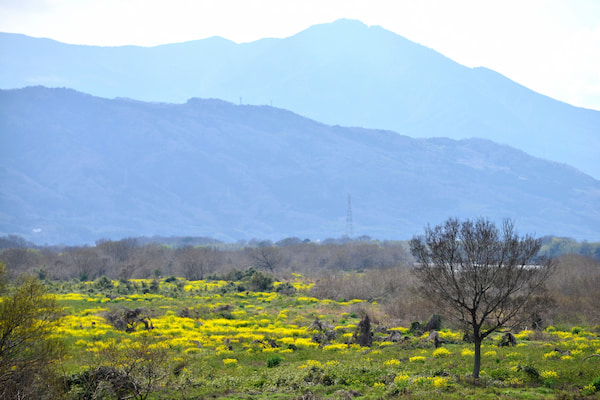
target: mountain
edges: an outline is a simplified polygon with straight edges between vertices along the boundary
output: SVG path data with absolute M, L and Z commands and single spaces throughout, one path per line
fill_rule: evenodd
M 464 67 L 436 52 L 377 26 L 367 26 L 358 21 L 340 20 L 333 23 L 317 25 L 286 39 L 265 39 L 241 45 L 218 37 L 189 42 L 145 48 L 136 46 L 104 47 L 69 45 L 46 39 L 37 39 L 15 34 L 0 34 L 0 88 L 8 89 L 36 85 L 71 88 L 102 97 L 127 97 L 145 101 L 184 102 L 191 97 L 218 98 L 238 104 L 273 105 L 328 124 L 392 130 L 413 137 L 484 138 L 521 149 L 535 156 L 569 164 L 599 179 L 600 111 L 578 108 L 536 93 L 489 69 Z
M 521 233 L 552 234 L 590 240 L 600 239 L 600 182 L 569 166 L 536 158 L 516 149 L 481 139 L 416 139 L 389 131 L 326 125 L 274 107 L 237 105 L 219 100 L 193 98 L 183 104 L 151 103 L 122 99 L 104 99 L 68 89 L 30 88 L 0 91 L 0 234 L 17 234 L 40 243 L 88 243 L 102 237 L 115 238 L 153 234 L 209 236 L 224 240 L 259 238 L 279 239 L 291 236 L 314 239 L 339 237 L 345 233 L 348 194 L 352 201 L 354 234 L 382 238 L 408 239 L 421 231 L 427 223 L 436 224 L 451 216 L 468 217 L 513 218 Z

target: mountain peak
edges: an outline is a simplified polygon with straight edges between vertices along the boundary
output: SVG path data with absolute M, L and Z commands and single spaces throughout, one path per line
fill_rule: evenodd
M 328 25 L 337 29 L 344 29 L 363 30 L 369 27 L 360 20 L 344 18 L 340 18 L 328 24 L 321 24 L 324 25 Z
M 293 36 L 308 37 L 327 41 L 329 39 L 344 39 L 352 43 L 356 41 L 364 41 L 367 39 L 374 40 L 372 39 L 383 38 L 390 35 L 400 40 L 407 40 L 402 37 L 377 25 L 369 26 L 359 20 L 342 18 L 331 22 L 314 25 L 304 30 Z

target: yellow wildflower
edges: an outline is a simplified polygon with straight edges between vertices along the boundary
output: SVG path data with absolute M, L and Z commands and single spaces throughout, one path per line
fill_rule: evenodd
M 394 383 L 398 386 L 404 386 L 408 384 L 410 378 L 408 374 L 398 374 L 394 379 Z
M 451 352 L 447 349 L 443 347 L 440 347 L 433 352 L 433 357 L 440 358 L 445 357 L 451 355 Z
M 468 348 L 464 348 L 461 352 L 461 356 L 466 357 L 470 357 L 474 356 L 474 352 L 473 350 Z
M 558 377 L 558 373 L 556 371 L 550 370 L 544 370 L 540 372 L 540 376 L 545 379 L 559 378 Z
M 396 359 L 392 359 L 384 362 L 384 366 L 389 367 L 395 367 L 400 365 L 402 363 L 398 360 Z

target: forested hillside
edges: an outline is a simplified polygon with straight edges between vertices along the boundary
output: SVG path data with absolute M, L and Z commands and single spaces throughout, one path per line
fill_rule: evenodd
M 451 216 L 486 216 L 498 220 L 511 217 L 525 231 L 594 241 L 598 239 L 600 182 L 566 165 L 536 158 L 516 149 L 484 140 L 416 139 L 393 132 L 325 125 L 282 109 L 265 106 L 240 106 L 218 100 L 192 99 L 184 104 L 148 103 L 121 99 L 109 100 L 66 89 L 30 88 L 0 92 L 1 159 L 0 164 L 0 233 L 17 234 L 40 243 L 89 243 L 103 237 L 114 238 L 161 235 L 207 236 L 226 241 L 255 238 L 276 240 L 292 236 L 317 240 L 347 234 L 348 196 L 351 200 L 353 236 L 367 235 L 380 239 L 409 239 L 428 223 L 435 223 Z

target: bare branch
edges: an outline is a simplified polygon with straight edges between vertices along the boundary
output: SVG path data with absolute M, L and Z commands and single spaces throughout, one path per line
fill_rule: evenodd
M 544 291 L 544 284 L 553 270 L 551 260 L 545 260 L 540 264 L 532 265 L 541 246 L 541 242 L 528 235 L 521 237 L 515 233 L 514 224 L 511 220 L 504 220 L 499 230 L 492 221 L 480 218 L 473 221 L 468 219 L 461 222 L 456 219 L 451 219 L 433 228 L 426 226 L 424 236 L 413 238 L 410 243 L 411 252 L 418 262 L 415 273 L 421 282 L 424 294 L 445 304 L 457 315 L 460 321 L 469 325 L 475 340 L 476 358 L 473 373 L 478 378 L 480 360 L 479 347 L 483 338 L 502 327 L 517 320 L 523 315 L 522 311 Z M 480 328 L 492 324 L 485 329 Z

